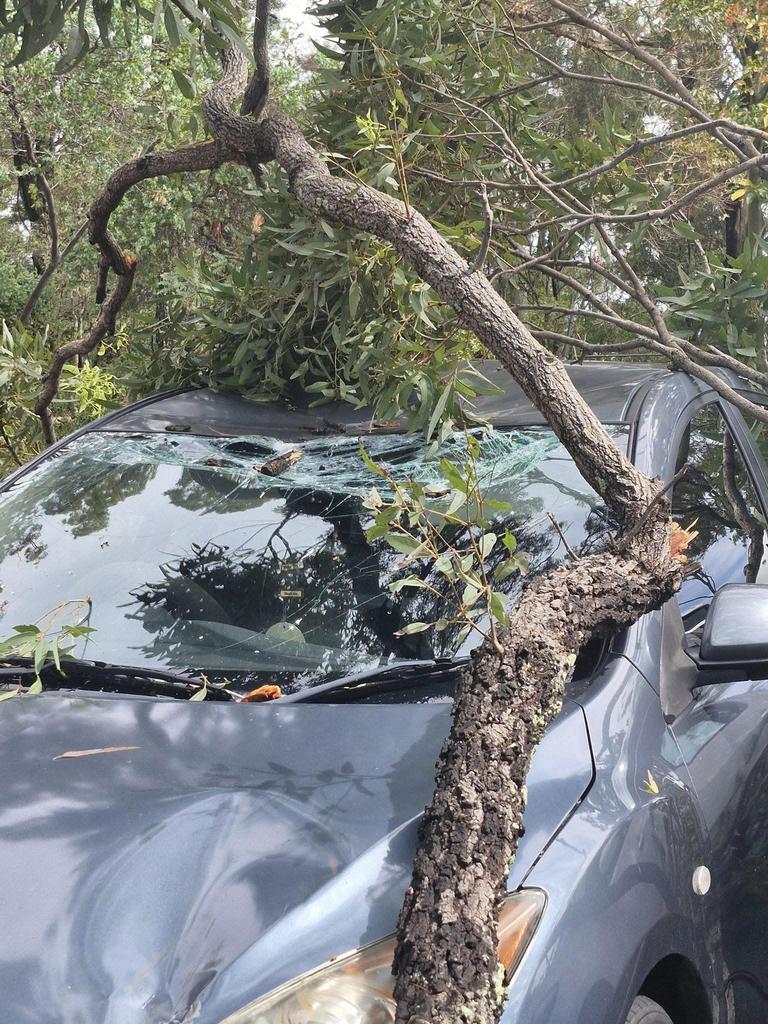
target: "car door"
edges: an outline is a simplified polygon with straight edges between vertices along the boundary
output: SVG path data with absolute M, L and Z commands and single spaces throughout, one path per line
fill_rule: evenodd
M 720 933 L 729 1003 L 734 1006 L 736 1024 L 762 1024 L 768 1016 L 768 741 L 768 680 L 724 683 L 697 688 L 691 701 L 671 726 L 692 781 L 710 843 L 708 866 L 712 881 L 708 898 L 713 925 Z M 677 597 L 686 633 L 699 631 L 713 593 L 726 583 L 768 583 L 768 544 L 762 475 L 755 467 L 756 454 L 742 421 L 713 402 L 695 412 L 684 434 L 677 461 L 690 467 L 684 479 L 675 488 L 672 500 L 674 518 L 684 526 L 699 531 L 689 550 L 691 569 Z

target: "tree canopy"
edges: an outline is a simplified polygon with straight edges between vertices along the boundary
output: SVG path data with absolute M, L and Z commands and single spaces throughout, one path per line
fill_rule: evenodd
M 761 129 L 768 108 L 759 68 L 767 29 L 759 4 L 610 3 L 604 15 L 641 40 L 648 56 L 672 66 L 693 100 L 652 84 L 654 69 L 641 59 L 617 61 L 609 42 L 546 15 L 549 4 L 442 5 L 425 0 L 348 3 L 325 1 L 317 9 L 326 34 L 313 60 L 292 51 L 276 17 L 271 33 L 279 48 L 274 94 L 302 119 L 338 170 L 406 200 L 429 215 L 449 241 L 473 259 L 482 247 L 487 192 L 495 217 L 484 261 L 502 293 L 539 337 L 558 352 L 574 356 L 597 344 L 624 347 L 640 332 L 654 340 L 657 326 L 609 249 L 616 243 L 675 335 L 765 364 L 766 256 L 761 211 L 764 178 L 750 166 L 712 187 L 706 183 L 729 168 L 722 144 L 690 116 L 692 105 Z M 360 232 L 294 214 L 282 175 L 267 170 L 264 190 L 254 190 L 238 167 L 227 164 L 204 177 L 166 176 L 130 193 L 115 214 L 114 229 L 141 261 L 137 284 L 116 334 L 82 365 L 68 368 L 59 402 L 72 423 L 120 397 L 203 376 L 259 399 L 298 394 L 375 404 L 382 420 L 410 407 L 413 425 L 428 428 L 485 385 L 466 365 L 478 346 L 449 308 L 387 246 Z M 30 133 L 36 165 L 52 177 L 60 250 L 74 237 L 108 172 L 132 155 L 195 142 L 205 135 L 199 99 L 217 77 L 220 47 L 234 32 L 246 50 L 245 12 L 226 5 L 84 3 L 5 10 L 2 205 L 0 236 L 4 265 L 0 309 L 8 327 L 0 357 L 7 370 L 20 366 L 3 429 L 26 454 L 39 443 L 35 423 L 26 415 L 47 347 L 79 333 L 93 315 L 92 257 L 82 239 L 76 242 L 22 330 L 16 321 L 38 279 L 51 242 L 48 218 L 19 138 L 21 115 Z M 590 211 L 580 221 L 558 205 L 567 185 L 571 207 Z M 591 218 L 596 210 L 610 230 L 607 242 Z M 560 184 L 556 195 L 530 169 Z

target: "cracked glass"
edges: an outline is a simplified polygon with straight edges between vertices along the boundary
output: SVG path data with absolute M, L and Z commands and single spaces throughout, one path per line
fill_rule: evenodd
M 358 437 L 332 436 L 291 445 L 266 436 L 230 438 L 93 432 L 80 436 L 19 478 L 0 498 L 0 633 L 41 618 L 62 601 L 90 598 L 80 621 L 94 629 L 75 652 L 76 656 L 127 665 L 204 673 L 244 691 L 273 682 L 287 690 L 403 659 L 447 657 L 466 652 L 472 640 L 458 646 L 455 632 L 396 635 L 408 622 L 434 620 L 445 611 L 424 603 L 437 600 L 424 590 L 388 591 L 402 558 L 381 541 L 369 542 L 364 534 L 371 521 L 361 498 L 382 481 L 362 463 Z M 474 429 L 482 447 L 476 471 L 486 495 L 512 505 L 496 518 L 516 536 L 533 572 L 543 571 L 565 556 L 564 546 L 548 515 L 554 515 L 571 547 L 584 552 L 602 543 L 609 522 L 606 511 L 553 434 L 543 426 L 503 430 Z M 466 435 L 458 431 L 435 453 L 420 436 L 389 434 L 364 437 L 365 450 L 399 479 L 413 478 L 424 484 L 440 482 L 439 458 L 460 461 L 466 454 Z M 265 473 L 272 461 L 298 449 L 302 456 L 274 477 Z M 513 575 L 501 586 L 513 597 L 522 580 Z M 626 447 L 626 427 L 607 428 L 622 447 Z

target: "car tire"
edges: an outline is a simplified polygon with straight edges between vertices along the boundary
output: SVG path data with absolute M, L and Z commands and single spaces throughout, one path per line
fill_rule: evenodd
M 625 1024 L 673 1024 L 672 1020 L 659 1004 L 644 996 L 638 996 L 633 1002 L 626 1020 Z

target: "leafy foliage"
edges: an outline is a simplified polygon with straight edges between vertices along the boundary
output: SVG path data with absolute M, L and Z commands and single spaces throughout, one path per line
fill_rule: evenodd
M 688 123 L 679 109 L 633 89 L 610 92 L 589 77 L 616 71 L 603 51 L 542 30 L 514 35 L 505 3 L 445 5 L 433 0 L 319 0 L 318 13 L 328 34 L 313 62 L 297 57 L 285 32 L 277 31 L 276 96 L 299 118 L 336 173 L 371 184 L 421 209 L 468 259 L 476 255 L 484 228 L 479 182 L 487 185 L 496 217 L 486 269 L 500 273 L 496 285 L 526 323 L 564 355 L 573 354 L 568 337 L 594 343 L 622 341 L 625 329 L 596 314 L 591 300 L 534 264 L 551 252 L 573 280 L 629 322 L 654 329 L 646 309 L 602 272 L 611 258 L 594 225 L 561 226 L 553 197 L 527 183 L 523 168 L 530 165 L 561 182 L 607 164 L 605 172 L 570 185 L 574 199 L 620 217 L 647 213 L 675 200 L 722 165 L 723 154 L 706 134 L 685 135 L 655 153 L 622 154 L 629 145 Z M 76 414 L 164 387 L 201 379 L 240 390 L 253 399 L 324 402 L 335 398 L 373 408 L 381 420 L 407 408 L 411 426 L 431 433 L 459 418 L 459 406 L 486 386 L 466 368 L 480 348 L 430 290 L 384 245 L 364 235 L 298 216 L 282 176 L 269 171 L 264 189 L 254 190 L 244 170 L 230 165 L 207 176 L 157 179 L 130 193 L 111 225 L 139 256 L 140 275 L 119 333 L 80 374 L 80 403 L 61 406 Z M 84 0 L 67 12 L 55 2 L 22 22 L 12 1 L 4 16 L 5 41 L 0 46 L 39 148 L 39 163 L 54 178 L 62 240 L 70 238 L 109 173 L 119 162 L 146 149 L 183 144 L 203 137 L 200 98 L 218 75 L 218 46 L 208 29 L 239 39 L 244 11 L 232 3 L 110 5 Z M 760 363 L 765 347 L 760 262 L 764 248 L 763 184 L 748 176 L 704 195 L 677 216 L 615 224 L 610 235 L 678 334 L 734 352 Z M 707 104 L 762 126 L 768 108 L 758 75 L 766 29 L 759 4 L 708 0 L 704 4 L 615 2 L 605 8 L 614 23 L 645 39 Z M 8 152 L 0 184 L 0 256 L 11 271 L 0 287 L 0 308 L 11 325 L 24 300 L 35 256 L 47 243 L 45 222 L 25 224 L 14 197 L 22 175 Z M 29 327 L 51 346 L 77 335 L 93 318 L 93 256 L 84 242 L 71 252 Z M 752 210 L 737 252 L 725 252 L 728 223 L 742 210 Z M 29 390 L 14 399 L 12 433 L 28 431 Z M 547 60 L 581 77 L 546 76 Z M 635 65 L 621 72 L 638 85 L 649 79 Z
M 13 330 L 4 320 L 0 324 L 0 470 L 5 466 L 10 469 L 32 457 L 43 444 L 39 421 L 32 411 L 49 359 L 49 336 L 47 331 L 29 331 L 20 326 Z M 69 429 L 74 429 L 103 414 L 110 408 L 119 393 L 118 386 L 113 374 L 99 365 L 84 361 L 82 365 L 70 364 L 66 366 L 56 403 L 56 413 Z
M 90 635 L 93 631 L 90 627 L 77 623 L 62 621 L 66 616 L 79 617 L 87 613 L 90 603 L 87 599 L 66 601 L 54 608 L 50 613 L 34 624 L 17 625 L 13 627 L 12 635 L 0 642 L 0 665 L 19 658 L 32 660 L 37 682 L 27 692 L 40 692 L 42 685 L 40 674 L 47 663 L 52 662 L 63 676 L 61 660 L 70 655 L 78 641 Z M 11 694 L 7 693 L 0 697 L 0 701 Z
M 670 307 L 670 320 L 679 334 L 688 336 L 703 345 L 712 345 L 729 351 L 732 355 L 765 365 L 768 352 L 766 345 L 768 324 L 768 240 L 760 238 L 746 241 L 742 254 L 726 262 L 713 253 L 708 265 L 691 272 L 680 271 L 682 287 L 668 290 L 666 300 Z
M 369 457 L 361 441 L 361 456 L 368 469 L 383 479 L 385 494 L 374 487 L 363 502 L 375 519 L 365 534 L 369 542 L 382 539 L 395 551 L 404 556 L 399 568 L 402 572 L 417 563 L 427 564 L 429 571 L 427 577 L 410 572 L 391 582 L 389 589 L 395 594 L 406 588 L 425 591 L 435 599 L 428 606 L 441 611 L 442 615 L 433 621 L 411 621 L 400 632 L 404 636 L 433 629 L 439 633 L 450 630 L 457 633 L 453 643 L 456 648 L 473 631 L 498 643 L 496 627 L 507 623 L 505 596 L 497 586 L 513 574 L 526 571 L 526 557 L 518 551 L 516 538 L 505 528 L 501 534 L 494 532 L 493 515 L 509 510 L 510 506 L 485 494 L 478 475 L 478 460 L 481 454 L 481 442 L 469 432 L 466 436 L 467 457 L 458 463 L 446 458 L 440 460 L 442 483 L 424 485 L 413 479 L 399 480 L 387 469 Z

